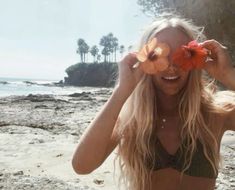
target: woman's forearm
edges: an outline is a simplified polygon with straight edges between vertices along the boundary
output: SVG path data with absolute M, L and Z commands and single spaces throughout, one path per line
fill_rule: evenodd
M 106 150 L 108 145 L 116 122 L 121 109 L 127 98 L 117 87 L 113 92 L 111 96 L 102 109 L 98 114 L 84 133 L 78 145 L 73 158 L 73 167 L 77 173 L 89 173 L 98 167 L 103 161 Z

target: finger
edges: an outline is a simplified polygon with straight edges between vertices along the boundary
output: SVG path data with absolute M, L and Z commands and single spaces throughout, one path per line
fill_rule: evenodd
M 216 60 L 217 58 L 217 54 L 215 52 L 211 51 L 209 55 L 208 54 L 207 59 L 209 59 Z
M 131 70 L 135 76 L 135 77 L 139 79 L 140 78 L 142 77 L 144 73 L 143 72 L 140 68 L 141 67 L 133 67 L 137 62 L 138 64 L 137 53 L 138 52 L 131 52 L 128 54 L 128 58 L 129 60 L 128 65 L 129 65 Z
M 128 53 L 128 54 L 124 56 L 120 62 L 120 63 L 124 62 L 128 63 L 126 62 L 131 62 L 131 59 L 132 61 L 135 57 L 135 55 L 131 53 Z
M 144 72 L 143 73 L 142 68 L 141 70 L 139 66 L 137 69 L 136 67 L 133 71 L 133 72 L 137 79 L 139 79 L 143 76 Z
M 227 49 L 226 47 L 221 44 L 217 41 L 213 39 L 211 40 L 207 40 L 199 44 L 201 45 L 201 46 L 216 53 L 222 50 L 223 49 Z
M 122 60 L 123 61 L 119 62 L 119 68 L 121 69 L 128 68 L 128 70 L 133 70 L 133 65 L 135 65 L 138 60 L 137 61 L 136 55 L 132 53 L 128 53 Z
M 131 52 L 133 53 L 129 53 L 127 56 L 127 63 L 132 69 L 133 65 L 135 65 L 138 61 L 137 56 L 135 52 Z
M 138 53 L 136 52 L 131 52 L 128 54 L 134 55 L 132 56 L 137 56 Z
M 214 64 L 215 66 L 216 62 L 212 59 L 208 59 L 205 63 L 205 66 L 210 66 Z
M 207 40 L 199 44 L 206 48 L 214 48 L 221 45 L 220 44 L 220 43 L 213 39 L 209 40 Z

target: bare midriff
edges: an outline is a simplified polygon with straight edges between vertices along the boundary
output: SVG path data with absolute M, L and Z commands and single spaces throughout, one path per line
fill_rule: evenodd
M 214 190 L 215 186 L 216 179 L 207 178 L 201 177 L 196 177 L 185 175 L 184 174 L 181 180 L 180 177 L 180 172 L 174 169 L 170 168 L 165 168 L 167 169 L 161 169 L 157 171 L 154 171 L 152 175 L 152 183 L 151 190 Z

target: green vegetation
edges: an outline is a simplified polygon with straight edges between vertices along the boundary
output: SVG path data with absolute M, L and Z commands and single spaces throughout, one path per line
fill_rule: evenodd
M 117 55 L 118 49 L 121 57 L 125 51 L 124 45 L 119 45 L 118 40 L 111 32 L 101 38 L 99 43 L 100 47 L 100 50 L 97 45 L 89 46 L 84 39 L 80 38 L 77 42 L 78 47 L 76 52 L 80 57 L 80 62 L 67 68 L 66 71 L 68 77 L 65 77 L 65 84 L 69 85 L 80 86 L 98 86 L 109 87 L 114 86 L 116 79 L 118 69 L 117 64 Z M 88 62 L 89 55 L 93 57 L 93 62 Z M 103 57 L 103 62 L 100 61 Z M 101 54 L 98 53 L 101 52 Z
M 73 65 L 66 69 L 66 74 L 67 72 L 68 77 L 65 77 L 65 84 L 77 86 L 95 86 L 110 87 L 114 86 L 116 79 L 118 67 L 117 69 L 117 63 L 109 62 L 110 63 L 104 62 L 102 63 L 89 63 L 91 64 L 85 63 L 78 63 L 74 65 Z
M 235 60 L 235 37 L 234 39 L 235 33 L 235 18 L 234 14 L 235 6 L 235 1 L 223 0 L 224 1 L 206 0 L 146 0 L 138 0 L 137 2 L 144 13 L 154 18 L 159 17 L 162 13 L 167 14 L 163 11 L 169 11 L 173 12 L 178 13 L 189 19 L 191 19 L 199 26 L 205 26 L 204 31 L 208 38 L 217 40 L 227 47 L 234 62 Z
M 111 33 L 109 33 L 101 38 L 99 44 L 101 49 L 98 48 L 98 45 L 93 45 L 90 49 L 90 47 L 83 38 L 78 39 L 77 44 L 78 45 L 77 54 L 79 54 L 80 58 L 80 62 L 83 63 L 87 62 L 87 60 L 90 52 L 91 57 L 92 55 L 93 57 L 93 62 L 96 63 L 100 62 L 103 55 L 103 62 L 116 62 L 117 60 L 117 52 L 119 49 L 119 53 L 122 55 L 124 53 L 125 49 L 124 45 L 120 45 L 119 47 L 118 39 Z

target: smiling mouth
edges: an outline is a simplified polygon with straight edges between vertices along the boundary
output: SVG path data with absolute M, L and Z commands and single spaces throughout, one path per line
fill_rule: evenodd
M 180 77 L 181 76 L 164 76 L 166 77 L 161 77 L 163 80 L 171 82 L 177 81 Z

